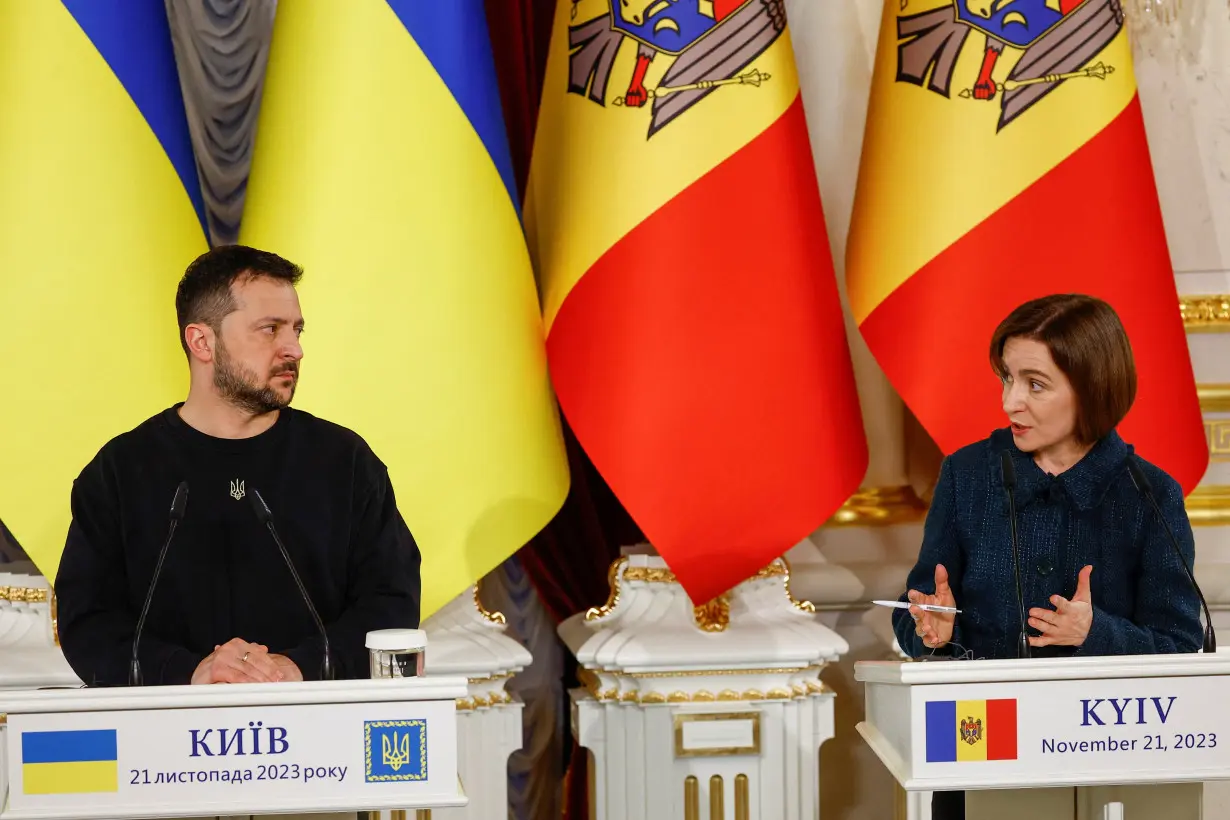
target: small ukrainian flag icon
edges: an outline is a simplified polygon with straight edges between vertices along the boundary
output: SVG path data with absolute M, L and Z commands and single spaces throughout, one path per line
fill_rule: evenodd
M 118 791 L 117 730 L 79 730 L 74 731 L 49 731 L 23 732 L 21 738 L 23 781 L 24 794 L 35 795 L 106 792 Z

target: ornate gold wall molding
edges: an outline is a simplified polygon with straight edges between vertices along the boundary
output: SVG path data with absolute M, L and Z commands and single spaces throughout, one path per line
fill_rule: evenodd
M 1192 525 L 1215 526 L 1230 525 L 1230 486 L 1199 486 L 1186 498 L 1185 504 Z
M 1223 462 L 1230 461 L 1230 419 L 1205 419 L 1204 423 L 1210 454 L 1210 461 L 1215 462 Z
M 917 495 L 910 485 L 903 486 L 862 488 L 851 497 L 827 522 L 826 526 L 886 526 L 921 521 L 926 517 L 927 505 Z
M 1185 329 L 1189 332 L 1230 332 L 1230 294 L 1217 294 L 1215 295 L 1200 295 L 1184 296 L 1180 298 L 1180 310 Z
M 1230 384 L 1217 383 L 1197 384 L 1197 391 L 1201 410 L 1205 413 L 1230 413 Z

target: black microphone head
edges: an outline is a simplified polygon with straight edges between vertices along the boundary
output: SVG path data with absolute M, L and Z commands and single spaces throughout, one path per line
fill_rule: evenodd
M 176 490 L 170 510 L 170 518 L 174 521 L 178 521 L 182 520 L 185 514 L 189 488 L 187 481 L 181 481 Z
M 1149 480 L 1144 471 L 1135 459 L 1129 457 L 1127 461 L 1127 466 L 1132 480 L 1138 491 L 1147 495 L 1152 495 L 1153 491 Z
M 253 488 L 249 488 L 247 493 L 252 507 L 260 523 L 267 524 L 271 521 L 272 514 L 270 509 L 257 489 Z
M 1016 481 L 1015 469 L 1011 452 L 1008 450 L 1003 450 L 1000 457 L 1002 480 L 1005 488 L 1010 490 L 1015 489 Z

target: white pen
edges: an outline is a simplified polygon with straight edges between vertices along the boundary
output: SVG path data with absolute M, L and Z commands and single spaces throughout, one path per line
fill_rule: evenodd
M 912 604 L 907 602 L 892 600 L 873 600 L 872 603 L 876 605 L 893 608 L 906 609 L 915 606 L 924 611 L 942 613 L 961 613 L 961 609 L 936 605 L 918 604 Z

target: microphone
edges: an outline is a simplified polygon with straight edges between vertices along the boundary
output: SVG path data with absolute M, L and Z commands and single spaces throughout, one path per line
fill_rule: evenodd
M 1019 546 L 1014 492 L 1016 484 L 1016 474 L 1010 450 L 1003 450 L 1000 459 L 1002 479 L 1005 490 L 1009 508 L 1010 529 L 1016 593 L 1021 630 L 1018 637 L 1018 658 L 1031 658 L 1030 646 L 1028 641 L 1026 611 L 1024 605 L 1020 573 Z
M 1188 579 L 1198 596 L 1204 612 L 1206 623 L 1203 642 L 1203 652 L 1208 653 L 1216 652 L 1216 640 L 1210 612 L 1202 592 L 1184 558 L 1175 535 L 1166 520 L 1155 497 L 1152 486 L 1143 470 L 1136 461 L 1129 457 L 1127 464 L 1132 481 L 1138 491 L 1144 496 L 1151 506 L 1158 520 L 1162 524 L 1171 545 Z
M 168 533 L 160 552 L 152 578 L 134 634 L 129 672 L 129 686 L 139 686 L 143 683 L 138 654 L 139 642 L 168 549 L 178 525 L 185 515 L 189 486 L 186 481 L 181 481 L 174 495 L 169 513 L 170 520 Z
M 271 511 L 258 490 L 251 488 L 249 496 L 252 506 L 259 521 L 266 526 L 274 539 L 322 638 L 324 647 L 321 674 L 321 680 L 334 680 L 334 674 L 330 646 L 327 633 L 315 607 L 273 523 Z

